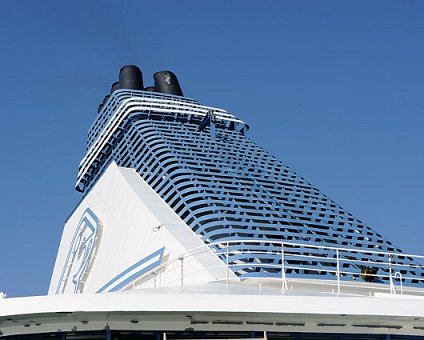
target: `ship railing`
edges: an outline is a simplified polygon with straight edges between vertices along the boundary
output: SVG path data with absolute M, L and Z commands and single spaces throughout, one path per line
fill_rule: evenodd
M 169 259 L 158 267 L 125 287 L 123 289 L 150 287 L 159 288 L 177 286 L 183 287 L 188 284 L 213 281 L 231 284 L 257 285 L 261 289 L 265 287 L 277 287 L 282 290 L 310 289 L 314 291 L 360 295 L 376 292 L 388 293 L 393 295 L 400 294 L 424 295 L 424 267 L 418 262 L 423 260 L 424 256 L 400 253 L 351 248 L 325 246 L 288 242 L 281 242 L 270 240 L 231 240 L 208 243 Z M 211 258 L 215 261 L 206 261 Z

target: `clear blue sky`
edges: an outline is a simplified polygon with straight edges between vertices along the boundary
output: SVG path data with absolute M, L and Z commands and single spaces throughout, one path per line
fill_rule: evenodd
M 152 82 L 152 72 L 169 68 L 178 75 L 185 94 L 205 104 L 224 108 L 251 124 L 250 137 L 356 216 L 407 252 L 423 254 L 424 168 L 424 1 L 418 1 L 181 1 L 16 1 L 0 2 L 0 38 L 1 168 L 0 225 L 2 233 L 0 251 L 0 289 L 12 296 L 46 294 L 64 222 L 81 197 L 74 189 L 78 163 L 84 154 L 87 130 L 96 116 L 97 106 L 118 76 L 119 68 L 125 64 L 137 64 L 142 68 L 146 85 Z

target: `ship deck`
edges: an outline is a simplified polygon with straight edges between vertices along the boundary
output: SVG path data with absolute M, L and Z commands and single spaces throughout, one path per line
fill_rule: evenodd
M 91 331 L 108 327 L 113 330 L 140 331 L 158 331 L 162 332 L 183 330 L 208 331 L 221 330 L 237 332 L 248 329 L 256 331 L 281 332 L 336 333 L 356 334 L 361 333 L 377 334 L 424 335 L 424 295 L 393 294 L 376 292 L 370 295 L 339 294 L 307 291 L 301 289 L 283 290 L 274 288 L 220 283 L 211 283 L 202 285 L 134 290 L 113 293 L 45 296 L 4 299 L 0 300 L 0 327 L 3 337 L 12 334 L 45 333 L 61 331 Z

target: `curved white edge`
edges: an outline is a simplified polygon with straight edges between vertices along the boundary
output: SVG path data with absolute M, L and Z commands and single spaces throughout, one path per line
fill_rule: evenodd
M 47 296 L 5 299 L 0 300 L 0 330 L 3 336 L 11 335 L 71 331 L 85 331 L 106 329 L 129 331 L 158 331 L 165 332 L 170 330 L 221 331 L 254 331 L 318 333 L 382 334 L 416 335 L 424 336 L 424 300 L 418 299 L 371 297 L 324 296 L 296 295 L 289 291 L 283 292 L 276 290 L 271 293 L 249 293 L 245 290 L 223 293 L 224 289 L 213 290 L 208 293 L 199 288 L 186 293 L 186 286 L 183 290 L 137 290 L 115 293 Z
M 412 318 L 424 318 L 424 300 L 419 298 L 408 298 L 372 297 L 328 296 L 293 295 L 282 292 L 278 294 L 242 294 L 232 294 L 182 293 L 171 292 L 167 293 L 151 290 L 146 292 L 136 291 L 110 293 L 70 295 L 59 295 L 16 298 L 8 298 L 0 300 L 0 317 L 8 316 L 64 312 L 94 312 L 117 311 L 158 312 L 180 312 L 195 311 L 223 313 L 267 313 L 290 314 L 341 315 L 372 316 Z

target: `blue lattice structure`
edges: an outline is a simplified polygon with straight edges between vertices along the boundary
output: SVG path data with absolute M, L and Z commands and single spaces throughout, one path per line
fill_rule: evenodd
M 282 259 L 280 255 L 281 242 L 286 242 L 330 247 L 315 249 L 299 246 L 289 246 L 284 260 L 287 267 L 286 275 L 290 277 L 331 278 L 335 274 L 329 269 L 334 268 L 335 251 L 331 247 L 354 248 L 362 251 L 344 253 L 343 270 L 359 273 L 342 280 L 361 280 L 361 270 L 366 267 L 368 261 L 372 261 L 374 270 L 382 274 L 383 280 L 387 282 L 389 270 L 387 254 L 402 251 L 326 196 L 287 166 L 250 140 L 246 135 L 248 125 L 224 110 L 203 106 L 196 101 L 182 97 L 151 92 L 131 90 L 114 91 L 89 131 L 86 157 L 81 161 L 77 184 L 77 190 L 87 193 L 113 160 L 120 166 L 134 168 L 139 174 L 204 242 L 224 245 L 229 240 L 233 241 L 229 252 L 220 255 L 240 278 L 281 276 Z M 409 257 L 401 255 L 390 259 L 391 265 L 404 264 L 402 275 L 416 278 L 405 283 L 417 286 L 424 275 L 422 268 Z

